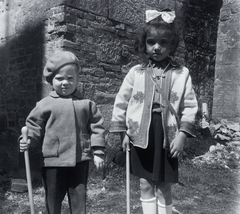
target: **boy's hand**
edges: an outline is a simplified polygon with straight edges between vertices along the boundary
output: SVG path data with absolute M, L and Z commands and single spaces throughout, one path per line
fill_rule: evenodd
M 187 137 L 185 133 L 180 131 L 175 139 L 171 142 L 170 147 L 170 157 L 173 158 L 177 158 L 179 157 L 181 152 L 182 152 L 185 142 L 187 138 Z
M 103 155 L 96 155 L 95 153 L 94 158 L 94 163 L 98 171 L 98 169 L 103 169 L 104 167 L 104 162 L 105 156 Z
M 29 148 L 31 143 L 30 139 L 28 139 L 26 143 L 26 141 L 23 140 L 25 139 L 21 139 L 20 142 L 20 152 L 24 152 L 25 151 Z

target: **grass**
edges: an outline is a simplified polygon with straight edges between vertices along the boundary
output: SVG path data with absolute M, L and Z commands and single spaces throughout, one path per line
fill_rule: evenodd
M 174 205 L 175 214 L 235 214 L 239 214 L 238 207 L 240 203 L 239 201 L 240 179 L 238 167 L 232 169 L 219 166 L 206 164 L 197 164 L 192 162 L 192 157 L 204 154 L 208 149 L 210 145 L 216 143 L 206 138 L 199 138 L 192 141 L 190 145 L 186 149 L 183 157 L 180 162 L 179 173 L 179 183 L 174 185 L 172 193 Z M 87 195 L 87 213 L 92 214 L 122 214 L 126 213 L 125 173 L 124 169 L 109 162 L 105 179 L 103 179 L 102 172 L 98 172 L 91 166 L 90 171 Z M 14 193 L 9 190 L 8 178 L 1 180 L 0 203 L 0 214 L 4 213 L 13 214 L 26 214 L 30 213 L 27 193 Z M 139 183 L 138 178 L 131 176 L 131 214 L 137 214 L 142 213 L 140 199 Z M 44 190 L 40 184 L 34 184 L 34 201 L 36 213 L 41 213 L 44 209 Z M 67 199 L 63 201 L 62 213 L 65 214 L 69 213 Z
M 230 171 L 227 169 L 210 168 L 208 165 L 204 165 L 198 166 L 194 165 L 190 162 L 186 162 L 181 165 L 180 170 L 180 184 L 175 185 L 173 189 L 173 197 L 175 201 L 175 205 L 180 212 L 186 214 L 190 213 L 199 214 L 215 214 L 219 213 L 226 214 L 231 214 L 235 213 L 234 208 L 235 204 L 234 201 L 237 197 L 239 193 L 235 187 L 235 173 Z

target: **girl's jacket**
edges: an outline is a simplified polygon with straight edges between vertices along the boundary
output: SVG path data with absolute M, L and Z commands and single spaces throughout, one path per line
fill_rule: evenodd
M 91 159 L 91 152 L 98 154 L 104 154 L 105 144 L 103 122 L 103 118 L 95 103 L 87 99 L 80 99 L 78 92 L 68 97 L 61 97 L 54 91 L 52 91 L 49 96 L 43 99 L 36 104 L 36 106 L 30 113 L 26 120 L 26 125 L 29 131 L 28 136 L 31 140 L 31 147 L 42 142 L 42 153 L 44 161 L 44 166 L 49 167 L 75 166 L 77 162 L 83 161 Z
M 129 73 L 126 76 L 116 97 L 112 115 L 112 119 L 110 125 L 110 132 L 126 132 L 130 138 L 132 145 L 142 148 L 146 148 L 148 144 L 149 130 L 151 118 L 153 98 L 156 87 L 152 77 L 151 65 L 136 65 L 130 69 Z M 198 108 L 196 97 L 192 85 L 191 78 L 189 74 L 189 70 L 185 67 L 179 65 L 173 61 L 171 61 L 170 67 L 164 74 L 165 78 L 162 78 L 162 84 L 161 88 L 173 107 L 180 119 L 180 128 L 178 128 L 177 121 L 175 115 L 171 113 L 168 106 L 162 98 L 162 114 L 164 133 L 164 142 L 163 146 L 165 149 L 169 149 L 170 144 L 177 135 L 179 131 L 183 131 L 190 137 L 195 137 L 195 118 Z

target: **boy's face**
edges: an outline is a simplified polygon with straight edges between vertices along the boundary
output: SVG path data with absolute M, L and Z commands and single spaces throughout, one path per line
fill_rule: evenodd
M 54 77 L 52 81 L 52 84 L 54 89 L 57 93 L 58 94 L 62 96 L 67 96 L 73 93 L 75 90 L 77 86 L 78 80 L 78 73 L 77 66 L 72 64 L 68 64 L 70 65 L 65 65 L 64 67 L 60 68 L 56 75 Z
M 168 57 L 171 50 L 172 37 L 170 36 L 168 31 L 163 29 L 162 30 L 158 30 L 154 28 L 150 28 L 152 29 L 147 33 L 146 40 L 146 51 L 150 58 L 156 61 L 161 61 Z

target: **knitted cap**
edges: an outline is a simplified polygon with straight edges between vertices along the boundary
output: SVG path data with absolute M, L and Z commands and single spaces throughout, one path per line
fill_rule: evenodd
M 55 75 L 57 71 L 57 70 L 66 65 L 71 64 L 75 64 L 79 69 L 79 61 L 77 57 L 71 52 L 67 51 L 59 51 L 50 57 L 47 61 L 43 71 L 43 74 L 46 79 L 47 82 L 52 83 L 52 80 Z

